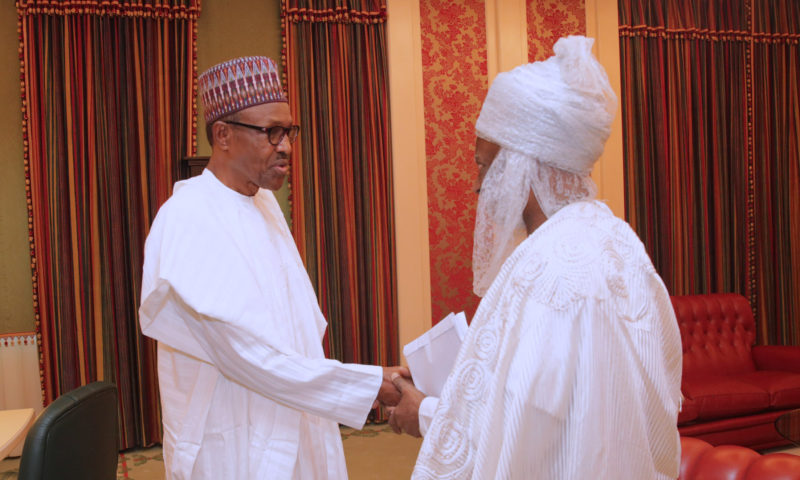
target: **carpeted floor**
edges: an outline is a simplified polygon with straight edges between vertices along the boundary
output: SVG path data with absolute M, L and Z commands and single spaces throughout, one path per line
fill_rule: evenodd
M 405 480 L 409 478 L 422 440 L 404 436 L 395 435 L 387 425 L 367 425 L 364 430 L 356 431 L 346 427 L 341 428 L 344 448 L 350 480 Z M 165 479 L 161 447 L 128 451 L 121 453 L 117 474 L 117 479 L 150 480 L 160 480 Z M 0 460 L 0 480 L 9 480 L 17 478 L 19 458 Z M 771 450 L 767 453 L 778 451 L 800 455 L 800 448 L 787 447 Z
M 385 425 L 369 425 L 359 432 L 343 426 L 341 431 L 350 480 L 392 480 L 409 478 L 422 441 L 405 435 L 401 436 L 395 435 L 389 426 Z M 150 480 L 160 480 L 165 479 L 162 453 L 160 447 L 132 450 L 121 453 L 117 473 L 117 479 Z M 18 457 L 0 461 L 0 480 L 16 479 L 19 462 Z

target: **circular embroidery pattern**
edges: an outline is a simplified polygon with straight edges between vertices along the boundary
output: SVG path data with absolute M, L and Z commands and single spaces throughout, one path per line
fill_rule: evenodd
M 456 391 L 461 391 L 463 399 L 470 400 L 476 400 L 481 398 L 485 389 L 486 377 L 485 368 L 482 364 L 475 360 L 469 360 L 463 364 L 457 373 L 457 387 Z
M 474 343 L 474 353 L 479 360 L 485 360 L 493 358 L 495 356 L 498 346 L 499 341 L 497 331 L 489 326 L 485 326 L 478 330 L 475 336 Z

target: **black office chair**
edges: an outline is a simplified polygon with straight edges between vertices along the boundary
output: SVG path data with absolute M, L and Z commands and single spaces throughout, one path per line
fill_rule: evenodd
M 99 480 L 116 479 L 118 459 L 118 429 L 117 390 L 116 385 L 106 382 L 94 382 L 61 395 L 44 410 L 26 435 L 19 467 L 19 480 L 50 480 L 54 479 Z

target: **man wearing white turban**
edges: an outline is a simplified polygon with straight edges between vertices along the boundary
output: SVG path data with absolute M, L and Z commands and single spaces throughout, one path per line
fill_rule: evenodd
M 635 232 L 594 197 L 597 191 L 589 175 L 608 137 L 617 102 L 604 71 L 591 53 L 592 39 L 574 36 L 560 39 L 554 46 L 555 56 L 498 75 L 489 90 L 476 124 L 479 195 L 473 257 L 474 289 L 482 299 L 440 399 L 426 398 L 402 377 L 394 380 L 404 395 L 389 421 L 396 430 L 425 436 L 413 475 L 414 479 L 510 478 L 529 479 L 674 479 L 679 475 L 679 439 L 676 423 L 680 400 L 681 350 L 679 333 L 667 292 Z

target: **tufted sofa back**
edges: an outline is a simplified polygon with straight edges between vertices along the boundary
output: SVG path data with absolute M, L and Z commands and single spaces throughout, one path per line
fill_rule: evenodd
M 775 453 L 764 455 L 745 447 L 732 445 L 714 446 L 700 439 L 689 437 L 681 437 L 681 462 L 678 480 L 796 480 L 800 480 L 800 456 L 784 453 Z
M 751 308 L 746 298 L 738 294 L 703 294 L 671 297 L 681 335 L 683 351 L 683 378 L 702 377 L 709 375 L 732 375 L 756 371 L 751 354 L 751 347 L 755 339 L 755 323 Z

